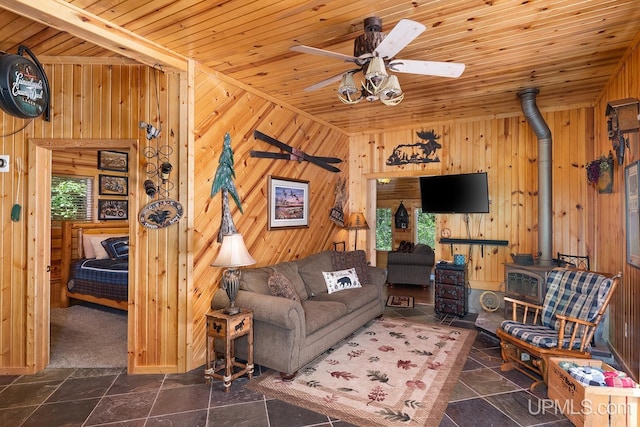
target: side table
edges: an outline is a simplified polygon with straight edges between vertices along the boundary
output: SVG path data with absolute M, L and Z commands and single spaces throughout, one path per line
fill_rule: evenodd
M 248 309 L 242 309 L 238 314 L 228 315 L 222 310 L 212 311 L 206 314 L 206 331 L 207 337 L 205 378 L 208 380 L 212 378 L 224 381 L 225 392 L 229 391 L 232 381 L 246 373 L 251 380 L 254 369 L 253 360 L 253 311 Z M 246 363 L 241 363 L 235 360 L 235 348 L 234 343 L 236 338 L 247 336 L 248 344 L 248 355 Z M 223 349 L 221 353 L 216 351 L 216 339 L 221 340 Z M 224 357 L 224 363 L 216 363 L 218 353 Z

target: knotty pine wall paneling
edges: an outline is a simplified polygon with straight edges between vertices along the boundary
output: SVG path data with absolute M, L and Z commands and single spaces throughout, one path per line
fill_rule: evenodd
M 83 65 L 62 62 L 54 64 L 44 64 L 51 86 L 51 122 L 46 122 L 40 117 L 32 121 L 13 118 L 4 113 L 0 114 L 0 131 L 5 136 L 0 142 L 0 153 L 22 158 L 25 168 L 28 162 L 30 140 L 52 152 L 81 149 L 86 145 L 96 152 L 95 141 L 104 141 L 104 149 L 114 149 L 108 141 L 134 141 L 136 154 L 139 142 L 145 144 L 144 131 L 137 126 L 140 120 L 156 123 L 158 119 L 156 94 L 158 92 L 163 131 L 158 141 L 170 144 L 178 143 L 170 134 L 179 130 L 179 121 L 176 117 L 179 106 L 179 79 L 177 74 L 157 73 L 157 92 L 153 80 L 152 69 L 145 66 L 112 63 Z M 28 173 L 24 175 L 21 196 L 23 217 L 18 223 L 10 220 L 10 208 L 15 198 L 16 177 L 14 168 L 9 174 L 0 174 L 0 192 L 3 207 L 0 213 L 0 256 L 2 260 L 0 298 L 0 373 L 31 373 L 43 368 L 47 358 L 48 326 L 33 322 L 33 318 L 48 319 L 49 300 L 43 300 L 46 291 L 27 288 L 28 278 L 33 273 L 27 271 L 27 257 L 39 253 L 27 254 L 27 215 L 39 216 L 28 200 L 45 201 L 40 184 L 47 180 L 31 180 L 37 187 L 27 189 Z M 186 267 L 177 265 L 177 227 L 156 231 L 143 230 L 136 221 L 136 232 L 132 237 L 132 248 L 140 251 L 141 266 L 130 266 L 133 287 L 129 315 L 129 371 L 178 371 L 177 269 Z M 147 202 L 146 196 L 131 177 L 144 174 L 144 158 L 130 157 L 129 215 L 132 221 L 136 220 L 138 208 Z M 64 171 L 82 171 L 84 159 L 79 155 L 60 168 Z M 177 178 L 180 169 L 179 152 L 175 150 L 171 158 Z M 46 168 L 38 171 L 46 174 L 54 170 Z M 180 199 L 180 194 L 173 193 L 172 198 Z
M 626 236 L 624 167 L 640 159 L 640 138 L 638 132 L 630 132 L 625 135 L 629 140 L 629 149 L 625 150 L 624 165 L 614 163 L 613 194 L 598 194 L 592 188 L 593 202 L 589 207 L 593 217 L 595 268 L 601 271 L 616 272 L 621 271 L 623 275 L 621 283 L 612 300 L 609 311 L 610 323 L 610 341 L 616 356 L 633 375 L 637 382 L 640 376 L 640 293 L 640 269 L 631 265 L 626 262 Z M 611 142 L 607 136 L 607 125 L 606 108 L 608 103 L 619 99 L 630 98 L 640 99 L 640 83 L 638 79 L 640 72 L 640 48 L 636 44 L 609 83 L 596 104 L 594 125 L 595 133 L 594 149 L 588 153 L 589 161 L 611 150 Z
M 509 246 L 485 246 L 483 255 L 479 246 L 454 245 L 452 252 L 466 254 L 470 263 L 470 284 L 473 289 L 503 290 L 504 263 L 511 262 L 510 253 L 538 253 L 537 219 L 537 164 L 538 140 L 523 116 L 509 117 L 456 123 L 425 123 L 411 131 L 391 131 L 381 134 L 354 136 L 350 137 L 350 206 L 365 206 L 375 194 L 367 193 L 364 181 L 381 177 L 408 176 L 478 172 L 487 171 L 489 179 L 490 214 L 470 214 L 468 224 L 463 214 L 436 215 L 438 237 L 442 228 L 450 228 L 454 238 L 467 238 L 508 240 Z M 542 113 L 551 130 L 553 141 L 553 250 L 584 254 L 590 248 L 583 236 L 588 236 L 586 204 L 590 190 L 587 186 L 584 166 L 592 138 L 593 108 L 583 108 Z M 437 151 L 441 162 L 395 166 L 386 165 L 386 160 L 396 145 L 415 142 L 417 130 L 434 129 L 443 148 Z M 450 245 L 436 244 L 436 259 L 452 259 Z M 373 230 L 369 230 L 366 244 L 371 252 L 375 247 Z M 375 213 L 366 212 L 369 222 L 375 224 Z
M 244 213 L 240 212 L 231 197 L 229 202 L 234 224 L 243 237 L 249 251 L 257 262 L 256 266 L 263 266 L 301 258 L 333 247 L 333 242 L 342 238 L 347 233 L 328 218 L 335 201 L 335 186 L 339 177 L 348 177 L 348 162 L 349 150 L 348 137 L 337 129 L 313 119 L 305 114 L 278 104 L 264 96 L 257 95 L 248 88 L 222 80 L 215 74 L 202 67 L 195 69 L 195 104 L 194 131 L 195 137 L 193 190 L 194 202 L 193 253 L 193 288 L 192 292 L 194 367 L 204 363 L 205 341 L 205 314 L 210 308 L 211 298 L 219 286 L 223 269 L 209 266 L 217 255 L 220 245 L 217 240 L 221 219 L 222 200 L 221 192 L 211 198 L 211 188 L 222 148 L 225 132 L 229 133 L 234 154 L 235 184 L 241 200 Z M 310 224 L 308 228 L 267 230 L 268 189 L 267 184 L 269 175 L 309 181 Z M 342 173 L 331 173 L 311 163 L 250 157 L 250 150 L 281 152 L 274 147 L 253 137 L 255 129 L 312 155 L 339 157 L 345 161 L 337 165 Z

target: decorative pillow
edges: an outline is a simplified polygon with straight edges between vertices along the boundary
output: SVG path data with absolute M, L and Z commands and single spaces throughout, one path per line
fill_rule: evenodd
M 361 285 L 354 267 L 350 269 L 328 272 L 322 272 L 326 283 L 328 293 L 331 294 L 331 293 L 347 289 L 360 288 Z
M 300 300 L 298 296 L 293 285 L 287 277 L 275 270 L 269 277 L 268 281 L 268 285 L 272 295 L 278 297 L 283 297 L 296 301 Z
M 354 268 L 361 284 L 371 284 L 372 282 L 369 271 L 365 251 L 361 250 L 356 251 L 342 252 L 336 251 L 332 252 L 332 261 L 334 270 L 342 270 L 350 268 Z
M 129 237 L 112 237 L 102 241 L 101 244 L 111 259 L 124 259 L 128 258 L 129 250 Z
M 101 256 L 104 256 L 103 260 L 109 257 L 101 246 L 100 242 L 108 238 L 115 237 L 127 237 L 123 234 L 97 234 L 83 233 L 82 238 L 82 244 L 83 252 L 81 257 L 91 259 L 96 258 L 96 254 L 93 243 L 94 240 L 97 240 L 97 242 Z

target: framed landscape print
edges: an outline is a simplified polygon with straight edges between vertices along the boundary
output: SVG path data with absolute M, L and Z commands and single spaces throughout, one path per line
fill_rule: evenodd
M 309 181 L 304 181 L 284 178 L 269 176 L 268 183 L 268 230 L 284 228 L 301 228 L 309 226 Z
M 626 227 L 626 238 L 627 262 L 632 265 L 640 268 L 640 218 L 639 211 L 640 161 L 637 161 L 625 167 L 625 173 Z
M 107 175 L 99 174 L 99 195 L 115 195 L 126 196 L 128 192 L 128 177 L 124 176 Z
M 124 152 L 111 151 L 99 150 L 98 153 L 98 169 L 103 170 L 115 171 L 122 172 L 128 172 L 128 153 Z
M 128 200 L 102 199 L 98 199 L 98 220 L 124 220 L 128 219 Z

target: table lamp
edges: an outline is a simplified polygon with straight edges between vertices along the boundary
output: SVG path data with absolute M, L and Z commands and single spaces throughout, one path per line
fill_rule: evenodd
M 350 214 L 349 219 L 345 228 L 349 230 L 354 230 L 356 231 L 355 235 L 355 239 L 354 250 L 357 250 L 357 234 L 359 229 L 370 229 L 367 223 L 363 213 L 359 212 Z
M 235 306 L 235 301 L 239 288 L 241 273 L 238 267 L 252 265 L 257 262 L 249 253 L 244 242 L 242 235 L 238 233 L 223 235 L 221 247 L 217 257 L 211 266 L 218 267 L 228 267 L 223 271 L 222 282 L 222 287 L 226 292 L 231 305 L 224 309 L 224 313 L 232 315 L 240 312 L 240 308 Z

